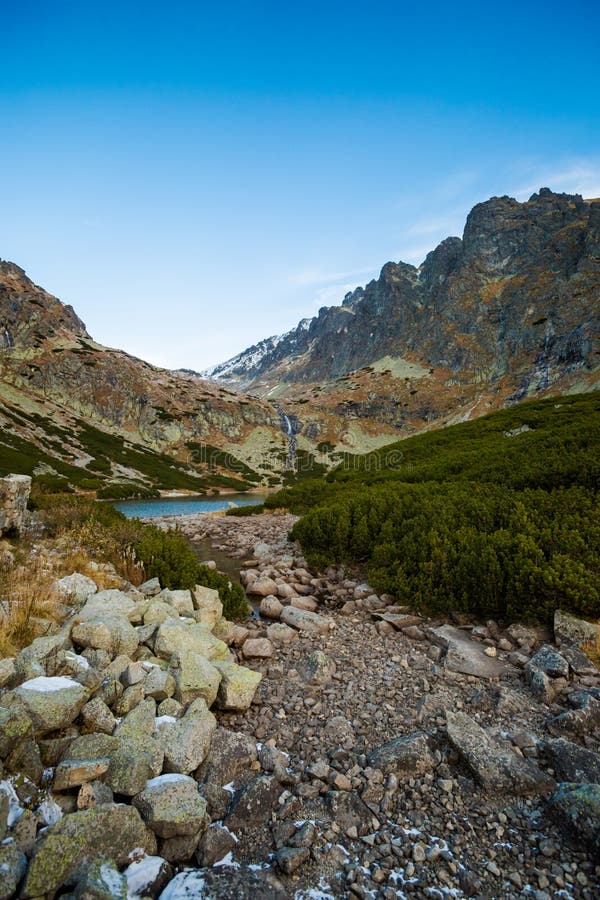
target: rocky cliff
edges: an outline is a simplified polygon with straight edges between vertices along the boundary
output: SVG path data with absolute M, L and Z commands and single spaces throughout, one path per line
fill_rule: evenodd
M 418 365 L 421 389 L 435 384 L 435 393 L 458 384 L 471 395 L 473 388 L 515 399 L 553 388 L 561 391 L 576 382 L 580 389 L 595 380 L 599 364 L 600 300 L 600 201 L 587 201 L 576 195 L 557 194 L 544 187 L 523 204 L 509 197 L 496 197 L 476 206 L 469 214 L 462 238 L 449 237 L 430 253 L 420 267 L 390 261 L 382 269 L 379 278 L 347 295 L 341 306 L 320 309 L 318 315 L 277 340 L 272 338 L 205 374 L 226 385 L 258 394 L 297 396 L 299 386 L 329 383 L 369 366 L 375 366 L 370 383 L 378 382 L 377 370 L 395 372 L 414 383 Z M 389 385 L 382 392 L 390 396 Z
M 124 487 L 131 483 L 147 487 L 159 486 L 197 490 L 207 487 L 245 487 L 281 470 L 288 444 L 276 409 L 258 399 L 247 399 L 187 374 L 159 369 L 122 351 L 110 349 L 94 342 L 73 310 L 31 282 L 23 270 L 12 263 L 0 261 L 0 472 L 13 470 L 56 475 L 82 487 L 97 487 L 110 480 Z

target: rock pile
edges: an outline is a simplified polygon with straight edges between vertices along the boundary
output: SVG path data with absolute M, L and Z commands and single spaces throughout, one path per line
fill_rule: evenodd
M 9 532 L 18 532 L 22 530 L 25 520 L 27 503 L 29 498 L 31 487 L 31 477 L 24 475 L 12 474 L 0 479 L 0 536 Z
M 0 672 L 0 812 L 0 899 L 5 900 L 18 891 L 23 898 L 52 897 L 61 889 L 72 887 L 75 896 L 93 898 L 155 895 L 174 875 L 174 865 L 224 857 L 234 836 L 225 828 L 213 829 L 214 812 L 236 808 L 236 798 L 223 788 L 243 774 L 248 782 L 260 768 L 256 742 L 218 727 L 217 710 L 243 711 L 251 704 L 262 675 L 240 665 L 228 646 L 234 627 L 223 618 L 218 592 L 198 585 L 192 592 L 163 590 L 156 579 L 135 589 L 130 585 L 98 592 L 94 581 L 76 573 L 56 583 L 56 592 L 75 607 L 74 613 L 57 633 L 38 638 L 14 658 L 1 661 Z
M 256 616 L 237 626 L 224 622 L 214 591 L 162 592 L 156 581 L 133 590 L 93 592 L 81 575 L 63 579 L 62 590 L 79 607 L 67 630 L 38 640 L 11 661 L 0 664 L 0 752 L 5 776 L 0 795 L 0 864 L 9 875 L 0 900 L 18 890 L 23 897 L 52 897 L 62 884 L 77 898 L 150 897 L 172 900 L 202 896 L 218 898 L 323 898 L 474 897 L 595 898 L 600 888 L 600 673 L 577 646 L 539 629 L 491 622 L 475 625 L 457 615 L 450 621 L 428 621 L 378 595 L 356 574 L 336 567 L 315 575 L 287 536 L 291 516 L 179 520 L 189 535 L 208 536 L 242 562 L 240 575 L 256 605 Z

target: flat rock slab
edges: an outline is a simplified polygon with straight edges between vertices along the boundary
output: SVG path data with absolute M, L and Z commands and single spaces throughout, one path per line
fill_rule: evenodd
M 485 655 L 483 645 L 465 632 L 453 626 L 445 625 L 436 628 L 428 629 L 427 633 L 432 641 L 446 651 L 446 655 L 443 661 L 444 666 L 451 671 L 463 674 L 486 678 L 497 678 L 509 671 L 514 671 L 512 666 L 506 662 Z
M 419 616 L 401 613 L 395 613 L 387 611 L 382 613 L 376 612 L 372 613 L 373 617 L 389 623 L 395 628 L 399 630 L 412 626 L 417 626 L 421 624 L 423 620 Z
M 446 711 L 446 717 L 448 738 L 481 785 L 487 790 L 518 796 L 543 794 L 555 789 L 556 783 L 533 762 L 518 755 L 512 750 L 493 740 L 477 722 L 465 713 Z

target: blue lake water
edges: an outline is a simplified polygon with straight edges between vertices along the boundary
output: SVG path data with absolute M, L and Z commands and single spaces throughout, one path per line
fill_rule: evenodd
M 169 497 L 149 499 L 114 501 L 113 506 L 128 517 L 151 517 L 169 515 L 184 515 L 213 512 L 241 506 L 256 505 L 264 502 L 267 495 L 239 493 L 220 497 L 208 497 L 204 495 L 180 497 Z

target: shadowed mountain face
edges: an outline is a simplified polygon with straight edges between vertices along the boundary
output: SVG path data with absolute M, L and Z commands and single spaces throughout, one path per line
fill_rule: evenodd
M 341 306 L 321 309 L 318 315 L 280 338 L 271 338 L 205 374 L 225 385 L 263 395 L 295 396 L 300 386 L 333 381 L 389 357 L 390 372 L 399 359 L 425 369 L 422 378 L 482 387 L 516 398 L 564 384 L 579 372 L 583 388 L 599 364 L 600 300 L 600 202 L 542 189 L 523 204 L 509 197 L 494 198 L 475 207 L 468 216 L 463 238 L 449 237 L 430 253 L 420 268 L 402 263 L 386 263 L 378 279 L 346 296 Z

